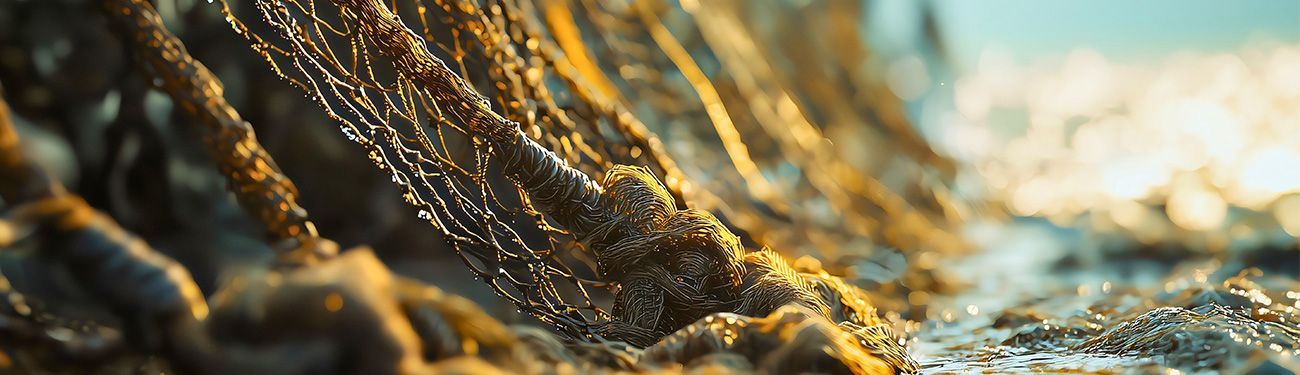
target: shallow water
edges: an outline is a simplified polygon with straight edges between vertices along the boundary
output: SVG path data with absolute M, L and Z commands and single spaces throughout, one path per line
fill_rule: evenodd
M 1237 373 L 1288 374 L 1300 372 L 1300 283 L 1296 280 L 1300 267 L 1285 266 L 1295 254 L 1281 252 L 1284 256 L 1269 262 L 1241 261 L 1235 255 L 1190 253 L 1152 260 L 1126 253 L 1099 254 L 1091 263 L 1072 261 L 1071 248 L 1043 239 L 1062 236 L 1031 230 L 1008 233 L 999 246 L 947 263 L 941 270 L 970 283 L 964 292 L 932 299 L 926 321 L 902 325 L 909 336 L 910 352 L 922 366 L 922 373 Z M 1269 267 L 1269 273 L 1251 266 Z

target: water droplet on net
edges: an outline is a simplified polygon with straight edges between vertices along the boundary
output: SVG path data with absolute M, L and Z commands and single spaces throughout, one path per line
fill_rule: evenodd
M 359 138 L 358 138 L 356 134 L 355 135 L 350 127 L 343 126 L 345 127 L 341 127 L 342 132 L 350 141 L 357 142 Z

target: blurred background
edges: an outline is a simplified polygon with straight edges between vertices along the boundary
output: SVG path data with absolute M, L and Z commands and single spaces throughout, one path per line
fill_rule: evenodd
M 917 358 L 931 372 L 1126 369 L 1141 371 L 1296 371 L 1300 298 L 1300 2 L 1252 0 L 1073 1 L 731 0 L 634 1 L 547 0 L 508 3 L 541 31 L 541 47 L 520 39 L 505 41 L 540 69 L 542 85 L 553 90 L 554 108 L 580 121 L 610 121 L 593 113 L 600 102 L 638 120 L 660 141 L 682 175 L 655 169 L 693 207 L 710 210 L 742 236 L 748 248 L 772 247 L 802 266 L 815 264 L 867 290 L 874 304 L 905 333 Z M 264 266 L 272 255 L 256 225 L 236 206 L 185 117 L 140 72 L 93 2 L 73 0 L 0 0 L 0 81 L 28 151 L 88 201 L 190 268 L 206 292 L 237 269 Z M 471 298 L 504 322 L 532 322 L 474 278 L 440 237 L 406 205 L 391 184 L 310 100 L 275 76 L 214 5 L 195 0 L 154 0 L 168 27 L 224 82 L 226 97 L 255 128 L 258 138 L 302 192 L 301 200 L 323 234 L 345 247 L 372 246 L 391 268 Z M 1210 303 L 1241 309 L 1250 322 L 1207 322 L 1196 343 L 1234 342 L 1219 361 L 1087 356 L 1077 343 L 1163 306 L 1192 310 Z M 651 150 L 619 146 L 616 127 L 569 130 L 538 123 L 535 133 L 555 152 L 591 175 L 602 175 L 609 161 L 649 164 Z M 503 88 L 510 82 L 485 72 L 492 59 L 451 54 L 438 50 L 499 106 L 514 100 L 534 107 L 545 101 Z M 8 251 L 0 268 L 14 283 L 40 290 L 43 276 L 26 260 Z M 259 29 L 251 2 L 232 3 L 235 15 Z M 555 79 L 557 65 L 573 71 L 582 90 Z M 1267 321 L 1293 328 L 1287 335 L 1265 334 Z M 605 160 L 584 155 L 584 138 Z

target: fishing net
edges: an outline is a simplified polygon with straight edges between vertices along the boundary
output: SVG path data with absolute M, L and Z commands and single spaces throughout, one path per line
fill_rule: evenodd
M 680 7 L 657 1 L 605 2 L 582 0 L 574 8 L 588 19 L 592 49 L 610 65 L 605 69 L 624 73 L 620 82 L 632 102 L 655 103 L 655 111 L 637 111 L 645 121 L 682 124 L 669 130 L 673 139 L 691 143 L 689 147 L 672 148 L 674 155 L 693 154 L 685 169 L 698 168 L 713 176 L 729 169 L 737 170 L 735 185 L 748 188 L 750 201 L 729 200 L 724 208 L 730 218 L 764 243 L 779 247 L 787 255 L 810 254 L 826 259 L 841 255 L 844 245 L 866 238 L 877 243 L 905 249 L 952 249 L 957 241 L 947 232 L 948 213 L 966 204 L 945 188 L 954 176 L 953 162 L 936 153 L 906 120 L 902 104 L 872 72 L 874 61 L 862 33 L 863 5 L 857 2 L 818 1 L 753 7 L 742 1 L 679 2 Z M 678 129 L 706 129 L 708 134 L 686 134 Z M 797 21 L 780 16 L 797 13 Z M 720 150 L 721 155 L 707 156 L 710 150 Z M 674 79 L 672 72 L 679 72 L 684 79 Z M 642 53 L 628 46 L 647 48 Z M 721 190 L 715 184 L 705 190 Z
M 597 339 L 592 329 L 611 317 L 602 307 L 614 286 L 599 280 L 593 258 L 574 237 L 536 209 L 523 187 L 502 175 L 507 165 L 487 141 L 492 125 L 514 125 L 569 165 L 597 180 L 616 165 L 649 166 L 679 206 L 711 210 L 740 234 L 746 244 L 830 249 L 854 239 L 879 240 L 902 248 L 946 234 L 933 221 L 944 208 L 915 207 L 871 175 L 876 172 L 840 161 L 808 107 L 810 88 L 795 85 L 804 78 L 779 76 L 775 67 L 755 63 L 774 60 L 750 34 L 729 4 L 667 9 L 658 2 L 396 0 L 259 0 L 238 4 L 219 3 L 229 23 L 284 81 L 300 89 L 338 123 L 344 136 L 361 145 L 373 164 L 390 175 L 420 219 L 428 221 L 448 242 L 474 274 L 519 308 L 573 338 Z M 926 170 L 935 169 L 943 181 L 944 161 L 898 121 L 879 130 L 902 140 L 900 149 Z M 680 169 L 638 117 L 649 118 L 688 150 L 691 164 Z M 692 186 L 683 169 L 718 177 Z M 794 166 L 793 184 L 779 185 L 772 176 Z M 840 77 L 818 75 L 816 82 L 827 83 Z
M 419 218 L 428 221 L 451 245 L 474 274 L 522 310 L 572 337 L 593 338 L 589 328 L 610 316 L 593 301 L 592 291 L 606 296 L 605 284 L 595 280 L 591 259 L 567 233 L 551 225 L 531 204 L 528 196 L 498 171 L 502 163 L 490 150 L 490 144 L 474 137 L 475 114 L 465 114 L 472 104 L 516 122 L 535 140 L 564 158 L 568 164 L 594 177 L 616 164 L 651 165 L 666 176 L 679 174 L 641 127 L 615 109 L 590 98 L 578 80 L 553 58 L 521 17 L 521 4 L 500 1 L 485 8 L 470 2 L 380 2 L 255 1 L 255 14 L 236 15 L 228 4 L 221 4 L 233 28 L 248 41 L 282 79 L 299 88 L 337 121 L 344 136 L 361 145 L 374 165 L 389 174 Z M 460 73 L 455 82 L 489 82 L 477 87 L 431 87 L 417 78 L 401 55 L 391 54 L 393 40 L 383 35 L 396 32 L 422 44 L 413 46 L 449 63 Z M 388 30 L 362 30 L 376 23 L 364 13 L 370 11 L 402 18 Z M 552 93 L 551 84 L 567 92 L 570 100 L 558 103 Z M 667 183 L 680 202 L 680 189 L 672 179 Z M 261 18 L 251 28 L 240 19 L 249 17 Z

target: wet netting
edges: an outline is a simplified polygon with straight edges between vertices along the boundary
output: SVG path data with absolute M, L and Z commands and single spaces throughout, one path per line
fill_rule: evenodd
M 950 251 L 955 238 L 942 228 L 954 210 L 941 194 L 944 173 L 930 179 L 925 171 L 951 169 L 921 141 L 882 143 L 880 153 L 896 148 L 912 160 L 879 167 L 856 165 L 837 159 L 831 134 L 855 134 L 813 115 L 879 125 L 871 134 L 843 139 L 914 139 L 894 107 L 859 106 L 833 91 L 879 92 L 879 85 L 866 81 L 842 88 L 833 83 L 862 81 L 796 69 L 794 77 L 779 76 L 776 64 L 807 64 L 780 56 L 860 56 L 793 38 L 767 46 L 749 29 L 735 3 L 722 2 L 675 7 L 653 1 L 381 0 L 259 0 L 219 4 L 232 28 L 289 84 L 297 86 L 338 123 L 344 136 L 360 144 L 377 167 L 391 174 L 416 216 L 432 224 L 479 278 L 523 310 L 574 338 L 597 339 L 590 329 L 608 320 L 611 285 L 597 275 L 594 257 L 570 234 L 533 204 L 569 195 L 570 191 L 528 192 L 510 177 L 517 166 L 493 148 L 519 132 L 596 182 L 616 165 L 646 166 L 661 180 L 678 207 L 711 210 L 751 248 L 774 246 L 787 256 L 816 254 L 834 260 L 846 244 L 880 244 L 897 248 Z M 776 26 L 775 35 L 845 35 L 858 28 L 852 21 Z M 674 140 L 674 153 L 691 160 L 680 169 L 639 117 Z M 871 176 L 891 170 L 902 164 L 903 186 L 888 186 Z M 842 66 L 860 66 L 864 56 L 835 58 Z M 586 186 L 587 182 L 547 180 L 541 185 Z M 533 175 L 582 179 L 556 170 Z M 854 254 L 869 255 L 874 246 L 853 246 Z M 794 184 L 774 183 L 774 175 L 788 176 Z M 824 14 L 831 15 L 849 12 L 835 7 Z M 814 112 L 812 102 L 831 105 Z
M 611 318 L 596 302 L 609 297 L 609 285 L 596 279 L 593 261 L 574 238 L 536 210 L 521 186 L 502 176 L 505 164 L 484 138 L 511 133 L 516 126 L 573 167 L 591 176 L 600 176 L 615 164 L 648 165 L 667 178 L 668 188 L 681 204 L 680 174 L 641 125 L 592 93 L 564 60 L 558 60 L 551 42 L 538 37 L 525 15 L 538 13 L 522 2 L 497 1 L 484 8 L 473 2 L 443 1 L 261 1 L 236 9 L 224 2 L 220 4 L 231 25 L 283 80 L 300 89 L 338 123 L 344 136 L 360 145 L 376 167 L 390 174 L 417 216 L 429 222 L 451 245 L 474 274 L 517 307 L 572 338 L 597 339 L 590 328 Z M 557 100 L 557 89 L 566 99 Z

